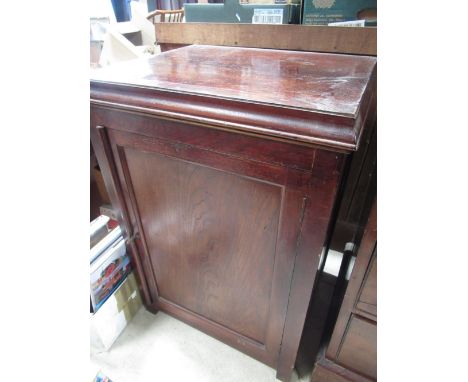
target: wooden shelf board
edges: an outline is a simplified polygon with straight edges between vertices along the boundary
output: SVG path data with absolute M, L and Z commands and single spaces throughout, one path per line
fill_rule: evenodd
M 194 44 L 201 45 L 212 45 L 248 47 L 338 53 L 377 56 L 377 27 L 344 27 L 297 25 L 271 25 L 249 24 L 207 23 L 156 23 L 155 26 L 157 43 L 163 46 L 167 45 L 171 47 Z

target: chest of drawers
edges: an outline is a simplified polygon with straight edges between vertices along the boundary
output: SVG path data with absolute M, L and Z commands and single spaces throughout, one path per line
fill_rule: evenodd
M 316 361 L 310 382 L 344 381 L 363 382 L 377 381 L 377 202 L 374 200 L 356 256 L 356 259 L 330 340 L 326 347 L 326 352 Z
M 132 61 L 97 71 L 91 79 L 91 139 L 113 205 L 123 226 L 146 306 L 151 312 L 164 311 L 277 369 L 277 377 L 287 382 L 291 375 L 320 256 L 325 246 L 340 183 L 350 154 L 357 149 L 362 132 L 375 115 L 376 58 L 300 52 L 205 46 L 187 46 L 148 59 Z

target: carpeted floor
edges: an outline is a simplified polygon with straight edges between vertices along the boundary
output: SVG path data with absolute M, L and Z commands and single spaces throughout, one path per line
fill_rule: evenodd
M 181 381 L 200 382 L 276 382 L 275 370 L 205 334 L 161 312 L 156 315 L 151 314 L 142 308 L 127 327 L 108 352 L 96 354 L 92 349 L 91 354 L 91 362 L 93 370 L 100 370 L 114 382 L 150 382 L 169 381 L 177 382 Z M 302 377 L 301 382 L 308 380 Z

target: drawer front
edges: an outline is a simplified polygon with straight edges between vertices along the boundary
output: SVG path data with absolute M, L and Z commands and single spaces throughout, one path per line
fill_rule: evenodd
M 332 371 L 325 368 L 318 364 L 317 363 L 313 370 L 313 372 L 311 376 L 310 382 L 349 382 L 351 381 L 347 378 L 342 376 Z
M 371 260 L 368 271 L 364 280 L 362 288 L 356 305 L 356 309 L 367 313 L 377 318 L 377 256 L 375 252 Z
M 374 379 L 365 377 L 361 374 L 356 373 L 326 358 L 319 358 L 315 365 L 311 375 L 310 382 L 372 382 Z
M 377 327 L 374 322 L 352 315 L 337 358 L 337 361 L 344 366 L 358 372 L 375 379 L 377 378 Z

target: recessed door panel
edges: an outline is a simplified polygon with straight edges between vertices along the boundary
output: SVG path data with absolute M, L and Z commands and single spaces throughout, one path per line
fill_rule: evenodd
M 267 326 L 281 201 L 281 187 L 263 182 L 162 155 L 125 148 L 125 154 L 137 205 L 157 283 L 159 297 L 183 307 L 260 343 L 264 343 Z

